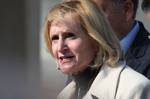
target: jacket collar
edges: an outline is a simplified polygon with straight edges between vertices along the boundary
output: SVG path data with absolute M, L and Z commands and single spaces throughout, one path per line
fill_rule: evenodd
M 121 73 L 125 67 L 126 65 L 127 64 L 123 61 L 121 61 L 116 65 L 118 66 L 112 67 L 111 67 L 107 65 L 103 65 L 100 70 L 100 71 L 93 82 L 89 90 L 83 99 L 87 99 L 86 96 L 87 95 L 91 95 L 92 99 L 112 99 L 113 96 L 114 98 L 115 99 L 115 97 L 117 90 L 120 77 Z M 62 91 L 58 96 L 57 99 L 77 99 L 75 98 L 76 96 L 76 87 L 77 87 L 75 82 L 74 80 L 68 84 Z M 110 97 L 112 98 L 109 98 Z
M 117 91 L 118 85 L 120 78 L 121 73 L 125 67 L 126 65 L 126 64 L 123 60 L 121 63 L 120 61 L 117 65 L 117 67 L 112 67 L 105 65 L 102 67 L 99 73 L 95 79 L 89 90 L 89 92 L 94 99 L 110 99 L 111 96 L 111 98 L 112 99 L 112 97 L 114 97 L 113 99 L 115 99 Z
M 148 43 L 149 45 L 149 40 L 148 40 L 150 35 L 146 29 L 144 27 L 142 23 L 138 21 L 140 28 L 140 29 L 135 38 L 135 39 L 132 44 L 131 47 L 127 53 L 127 57 L 131 57 L 129 56 L 132 55 L 136 58 L 137 58 L 141 57 L 145 55 L 146 47 L 145 47 Z
M 76 95 L 75 93 L 76 91 L 76 84 L 74 80 L 70 82 L 61 92 L 60 94 L 59 92 L 59 96 L 58 94 L 57 99 L 75 99 Z
M 140 29 L 136 36 L 134 41 L 133 42 L 131 46 L 126 54 L 126 58 L 127 64 L 128 65 L 134 69 L 137 70 L 138 67 L 140 67 L 143 60 L 142 60 L 145 56 L 147 54 L 145 54 L 147 50 L 148 46 L 148 45 L 150 42 L 149 38 L 150 34 L 148 32 L 144 27 L 142 23 L 138 21 L 140 28 Z

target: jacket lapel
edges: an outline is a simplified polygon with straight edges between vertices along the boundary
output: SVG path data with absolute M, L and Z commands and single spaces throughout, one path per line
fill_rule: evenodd
M 75 99 L 76 88 L 76 84 L 74 80 L 70 82 L 61 92 L 57 97 L 57 99 Z
M 128 65 L 134 69 L 137 70 L 138 67 L 142 65 L 143 57 L 145 57 L 146 53 L 145 55 L 148 46 L 146 45 L 150 43 L 149 41 L 149 37 L 150 35 L 145 29 L 142 23 L 140 22 L 139 21 L 140 28 L 139 32 L 138 32 L 136 37 L 132 45 L 131 46 L 131 47 L 128 51 L 126 55 L 127 65 Z
M 105 65 L 102 67 L 99 73 L 91 86 L 91 88 L 89 90 L 88 95 L 91 95 L 92 99 L 115 99 L 115 94 L 116 96 L 118 86 L 121 73 L 125 67 L 125 62 L 120 62 L 122 63 L 119 63 L 117 67 L 112 67 Z M 86 95 L 85 98 L 86 99 Z

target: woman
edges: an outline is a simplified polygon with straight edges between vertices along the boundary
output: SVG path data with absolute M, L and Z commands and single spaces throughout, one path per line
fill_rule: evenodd
M 78 1 L 70 1 L 61 3 L 52 8 L 49 12 L 45 22 L 44 33 L 47 46 L 51 54 L 56 60 L 58 64 L 58 68 L 64 73 L 72 77 L 72 81 L 64 88 L 57 98 L 60 99 L 150 99 L 150 81 L 140 74 L 134 71 L 126 65 L 124 60 L 123 53 L 120 47 L 119 41 L 104 16 L 102 11 L 97 8 L 91 0 L 80 0 Z

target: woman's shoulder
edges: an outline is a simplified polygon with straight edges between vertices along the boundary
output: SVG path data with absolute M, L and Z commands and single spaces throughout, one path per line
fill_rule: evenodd
M 119 95 L 116 97 L 123 97 L 121 96 L 126 97 L 122 99 L 136 99 L 134 98 L 143 99 L 150 99 L 150 82 L 146 77 L 130 68 L 131 67 L 127 66 L 126 67 L 122 72 L 120 76 L 120 78 L 117 94 Z
M 122 75 L 120 79 L 128 82 L 125 83 L 130 83 L 131 82 L 135 83 L 136 81 L 137 85 L 139 83 L 146 83 L 150 84 L 150 80 L 143 75 L 134 70 L 128 66 L 127 65 L 123 71 L 122 71 L 121 75 Z

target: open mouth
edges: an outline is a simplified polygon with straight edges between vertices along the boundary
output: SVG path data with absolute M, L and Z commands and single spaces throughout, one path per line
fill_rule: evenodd
M 75 56 L 62 56 L 58 58 L 60 59 L 60 60 L 73 58 Z
M 72 59 L 76 56 L 70 55 L 68 56 L 61 56 L 59 57 L 60 61 L 61 64 L 66 63 L 71 61 L 71 59 Z

